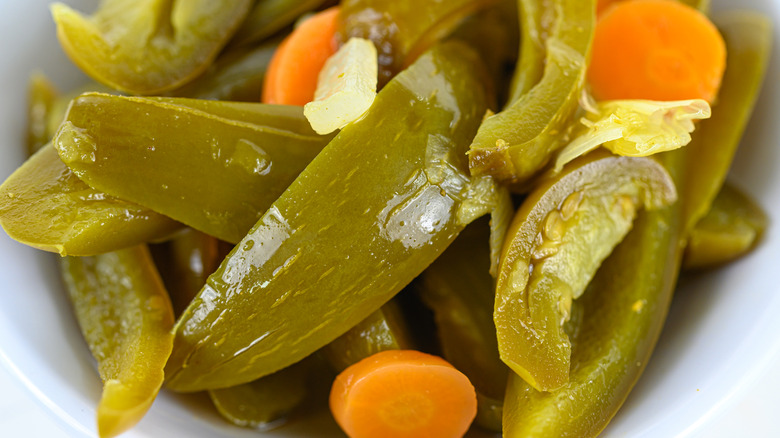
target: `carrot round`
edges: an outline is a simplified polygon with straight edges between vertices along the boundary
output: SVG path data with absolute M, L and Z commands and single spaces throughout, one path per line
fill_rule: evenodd
M 335 53 L 338 47 L 335 36 L 337 27 L 338 7 L 333 7 L 317 14 L 301 23 L 278 47 L 268 67 L 264 82 L 262 97 L 264 103 L 295 105 L 302 106 L 313 100 L 319 73 L 328 58 Z
M 475 390 L 468 378 L 443 359 L 413 350 L 390 350 L 375 354 L 347 368 L 335 380 L 330 393 L 330 408 L 337 422 L 350 438 L 390 438 L 419 437 L 437 438 L 462 437 L 475 417 L 477 406 Z
M 605 11 L 598 22 L 593 41 L 591 63 L 587 74 L 594 97 L 600 100 L 627 99 L 679 100 L 700 98 L 712 103 L 718 91 L 725 67 L 726 57 L 725 44 L 721 35 L 707 17 L 692 7 L 670 0 L 636 0 L 616 3 Z

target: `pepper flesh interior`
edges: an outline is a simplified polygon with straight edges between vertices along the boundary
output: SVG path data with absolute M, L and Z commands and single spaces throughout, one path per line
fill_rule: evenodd
M 643 206 L 649 209 L 662 207 L 676 201 L 676 190 L 671 178 L 661 165 L 649 158 L 616 157 L 606 154 L 596 153 L 574 160 L 560 175 L 541 184 L 522 204 L 513 221 L 503 250 L 497 284 L 494 314 L 501 358 L 513 370 L 536 389 L 546 391 L 558 388 L 568 382 L 571 346 L 562 326 L 569 318 L 572 301 L 580 296 L 602 262 L 629 231 L 638 208 Z

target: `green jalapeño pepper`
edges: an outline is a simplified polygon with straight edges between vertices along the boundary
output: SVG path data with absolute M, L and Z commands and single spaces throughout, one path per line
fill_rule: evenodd
M 690 232 L 683 260 L 683 268 L 689 269 L 711 268 L 734 260 L 748 253 L 756 245 L 768 224 L 768 218 L 761 208 L 746 195 L 731 185 L 726 184 L 721 189 L 706 215 L 698 221 Z
M 638 208 L 642 206 L 652 210 L 676 201 L 676 190 L 670 176 L 656 161 L 646 158 L 615 157 L 607 154 L 595 153 L 574 161 L 558 175 L 541 183 L 525 200 L 516 214 L 503 248 L 497 284 L 494 316 L 501 359 L 537 390 L 548 391 L 565 385 L 569 378 L 571 346 L 563 327 L 570 314 L 572 300 L 581 296 L 597 268 L 629 231 Z
M 321 6 L 326 0 L 258 0 L 247 16 L 243 23 L 236 32 L 229 46 L 238 46 L 249 45 L 261 41 L 286 27 L 296 21 L 300 16 Z
M 32 155 L 52 139 L 48 132 L 48 121 L 54 105 L 57 100 L 59 93 L 55 87 L 43 74 L 38 73 L 33 75 L 30 79 L 28 87 L 28 102 L 27 147 L 28 155 Z
M 171 299 L 175 315 L 179 316 L 189 305 L 192 300 L 205 283 L 207 278 L 218 266 L 225 254 L 220 249 L 219 241 L 215 238 L 187 227 L 167 241 L 150 247 L 156 265 Z
M 597 436 L 613 417 L 642 373 L 661 331 L 676 283 L 683 244 L 682 203 L 678 201 L 662 209 L 640 211 L 631 231 L 599 268 L 584 294 L 573 304 L 578 314 L 576 327 L 570 329 L 573 339 L 569 380 L 561 388 L 551 391 L 538 391 L 516 374 L 510 374 L 504 405 L 503 435 L 509 438 L 534 437 L 545 438 L 572 437 L 585 438 Z M 682 182 L 687 151 L 682 149 L 663 154 L 661 159 L 677 185 Z
M 551 3 L 537 0 L 517 0 L 520 25 L 520 43 L 518 60 L 511 83 L 509 99 L 507 103 L 511 105 L 540 81 L 544 72 L 546 51 L 545 49 L 547 37 L 552 34 L 553 19 L 555 15 L 551 11 Z
M 470 178 L 464 153 L 485 111 L 487 98 L 481 85 L 483 75 L 477 55 L 462 43 L 445 43 L 426 53 L 382 90 L 363 119 L 345 127 L 309 165 L 228 256 L 177 324 L 175 347 L 167 368 L 168 386 L 174 390 L 189 391 L 230 386 L 256 379 L 296 362 L 341 335 L 384 304 L 414 278 L 444 250 L 466 224 L 491 210 L 498 196 L 493 179 Z
M 113 197 L 93 189 L 83 182 L 62 162 L 53 146 L 49 143 L 31 157 L 0 186 L 0 224 L 10 237 L 24 244 L 43 250 L 66 255 L 90 256 L 168 237 L 183 226 L 179 223 L 140 206 Z
M 312 130 L 299 107 L 188 99 L 124 97 L 104 94 L 85 94 L 73 101 L 54 142 L 60 156 L 75 174 L 93 188 L 149 208 L 208 234 L 229 242 L 238 242 L 271 204 L 333 136 L 319 136 Z
M 413 348 L 412 338 L 407 329 L 401 309 L 396 300 L 391 300 L 359 323 L 327 345 L 321 351 L 336 371 L 340 372 L 363 359 L 381 351 Z
M 468 377 L 477 390 L 478 400 L 477 424 L 489 430 L 501 431 L 501 410 L 509 370 L 499 357 L 493 313 L 495 293 L 493 279 L 490 274 L 491 255 L 489 242 L 490 228 L 486 220 L 480 219 L 467 227 L 444 253 L 424 271 L 416 283 L 422 299 L 433 312 L 444 358 Z
M 687 148 L 695 159 L 690 161 L 688 171 L 693 176 L 687 187 L 685 214 L 687 218 L 686 226 L 689 230 L 705 215 L 724 182 L 733 158 L 758 96 L 768 64 L 772 41 L 771 23 L 762 14 L 741 11 L 724 14 L 714 19 L 726 43 L 727 65 L 716 105 L 713 110 L 711 118 L 701 123 Z
M 517 16 L 517 7 L 516 0 L 499 0 L 495 6 L 486 8 L 466 18 L 452 34 L 451 38 L 466 42 L 476 50 L 482 58 L 491 75 L 491 89 L 495 89 L 498 102 L 490 108 L 495 110 L 503 102 L 508 91 L 510 69 L 516 62 L 518 51 L 520 31 Z
M 216 60 L 200 77 L 169 93 L 171 96 L 201 99 L 252 102 L 260 102 L 262 93 L 262 88 L 266 70 L 277 47 L 278 41 L 272 41 L 256 47 L 233 49 L 222 54 Z
M 308 394 L 307 381 L 308 368 L 312 365 L 305 359 L 300 362 L 251 382 L 223 389 L 210 390 L 209 395 L 218 412 L 229 422 L 237 426 L 263 430 L 268 430 L 283 424 L 290 414 L 304 402 Z
M 595 24 L 595 0 L 554 0 L 542 3 L 538 0 L 536 6 L 545 11 L 534 14 L 555 14 L 551 34 L 545 42 L 544 72 L 539 82 L 501 112 L 487 118 L 482 124 L 469 152 L 470 166 L 473 175 L 492 175 L 501 181 L 516 184 L 525 182 L 547 163 L 553 152 L 565 143 L 565 129 L 578 106 L 578 99 L 585 81 L 585 75 Z M 529 69 L 538 64 L 540 58 L 532 62 L 521 58 L 519 67 Z M 533 74 L 529 72 L 529 78 L 521 81 L 533 82 Z
M 77 87 L 59 96 L 53 103 L 47 118 L 47 136 L 49 140 L 53 139 L 65 117 L 68 109 L 72 101 L 82 94 L 91 92 L 113 94 L 120 94 L 115 90 L 97 82 L 91 81 L 90 83 Z
M 708 172 L 690 172 L 704 158 L 689 147 L 662 154 L 661 158 L 679 188 L 680 201 L 667 208 L 640 214 L 632 231 L 603 264 L 580 300 L 584 315 L 572 352 L 570 380 L 563 388 L 549 392 L 538 392 L 518 377 L 510 377 L 504 408 L 504 433 L 506 437 L 525 436 L 552 437 L 570 436 L 588 437 L 597 435 L 617 412 L 646 365 L 660 333 L 672 296 L 690 218 L 685 215 L 695 211 L 688 207 L 688 195 L 695 204 L 701 192 L 689 189 L 698 186 L 709 186 L 702 181 L 712 178 Z M 753 99 L 737 99 L 742 93 L 726 93 L 725 90 L 738 90 L 744 83 L 757 88 L 755 67 L 766 64 L 768 27 L 763 19 L 751 14 L 734 13 L 729 15 L 732 25 L 721 27 L 729 52 L 729 61 L 714 116 L 719 111 L 735 114 L 749 113 Z M 719 156 L 733 147 L 729 141 L 719 141 L 714 136 L 707 152 Z
M 220 1 L 202 0 L 175 1 L 169 0 L 104 0 L 92 16 L 87 17 L 60 3 L 55 3 L 51 9 L 56 23 L 59 41 L 74 63 L 94 79 L 112 87 L 133 94 L 155 94 L 175 88 L 193 79 L 207 68 L 244 19 L 251 5 L 252 0 L 224 0 Z
M 419 0 L 415 1 L 403 0 L 396 1 L 376 0 L 342 0 L 340 4 L 339 25 L 339 35 L 344 43 L 352 37 L 358 37 L 372 40 L 377 48 L 378 56 L 379 78 L 378 83 L 380 88 L 435 43 L 454 29 L 462 19 L 496 0 Z
M 61 259 L 62 272 L 80 328 L 93 355 L 97 360 L 99 374 L 104 383 L 103 393 L 97 409 L 98 430 L 100 437 L 113 437 L 128 429 L 140 420 L 152 404 L 163 382 L 163 367 L 172 349 L 173 337 L 170 331 L 174 321 L 171 304 L 146 247 L 142 245 L 93 257 L 65 257 Z
M 307 381 L 314 365 L 314 357 L 308 357 L 301 361 L 281 370 L 248 383 L 222 389 L 209 390 L 209 395 L 222 416 L 232 423 L 239 426 L 265 430 L 278 426 L 294 411 L 302 404 L 309 391 Z M 351 365 L 375 353 L 390 349 L 403 349 L 412 348 L 411 341 L 405 327 L 401 310 L 395 301 L 391 300 L 348 331 L 318 351 L 328 364 L 339 373 Z

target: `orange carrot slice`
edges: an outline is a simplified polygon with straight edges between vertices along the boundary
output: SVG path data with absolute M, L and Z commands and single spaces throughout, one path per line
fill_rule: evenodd
M 725 44 L 721 35 L 707 17 L 692 7 L 670 0 L 636 0 L 616 3 L 604 12 L 596 27 L 588 76 L 594 97 L 600 100 L 627 99 L 671 100 L 702 99 L 712 103 L 717 94 L 725 67 L 726 55 Z
M 390 350 L 375 354 L 349 367 L 336 378 L 330 393 L 330 408 L 338 423 L 350 438 L 400 438 L 409 437 L 454 438 L 463 436 L 476 415 L 477 404 L 475 390 L 468 378 L 443 359 L 413 350 Z
M 302 106 L 313 100 L 319 73 L 328 58 L 336 52 L 338 45 L 335 36 L 337 27 L 338 7 L 333 7 L 317 14 L 301 23 L 278 47 L 270 63 L 265 77 L 262 98 L 263 103 L 295 105 Z

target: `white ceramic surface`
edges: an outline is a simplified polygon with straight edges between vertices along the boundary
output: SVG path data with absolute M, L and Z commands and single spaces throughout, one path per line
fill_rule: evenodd
M 780 364 L 780 283 L 776 278 L 780 249 L 780 230 L 776 227 L 780 213 L 780 128 L 777 117 L 780 112 L 780 60 L 776 36 L 776 48 L 764 89 L 732 173 L 732 180 L 755 196 L 776 222 L 754 254 L 718 272 L 685 277 L 676 297 L 664 332 L 647 370 L 623 408 L 603 435 L 609 437 L 636 436 L 648 437 L 713 436 L 724 417 L 740 419 L 751 415 L 734 417 L 735 406 L 745 406 L 751 388 L 761 387 L 772 371 L 769 364 Z M 21 246 L 0 232 L 0 361 L 15 378 L 72 437 L 94 437 L 94 407 L 100 395 L 100 385 L 88 352 L 78 332 L 58 278 L 56 261 L 52 256 Z M 40 69 L 64 90 L 85 80 L 60 51 L 47 7 L 49 0 L 0 0 L 0 178 L 4 179 L 22 162 L 26 83 L 30 71 Z M 163 393 L 145 419 L 126 437 L 186 436 L 191 437 L 258 436 L 253 432 L 226 426 L 197 400 Z M 780 23 L 780 0 L 713 0 L 715 9 L 743 8 L 762 11 L 772 16 L 776 26 Z M 69 4 L 86 11 L 93 9 L 96 0 L 68 0 Z M 314 426 L 317 431 L 333 430 L 330 418 L 321 415 Z M 287 428 L 278 433 L 264 436 L 307 436 L 303 429 Z M 751 437 L 751 423 L 746 423 L 744 431 Z M 777 386 L 779 379 L 767 379 Z M 0 386 L 0 401 L 5 392 Z

